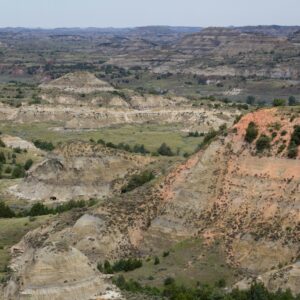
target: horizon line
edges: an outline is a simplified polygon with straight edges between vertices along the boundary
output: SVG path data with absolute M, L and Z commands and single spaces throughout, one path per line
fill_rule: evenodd
M 141 25 L 127 26 L 121 27 L 109 26 L 105 27 L 91 26 L 83 26 L 85 27 L 77 26 L 73 26 L 53 27 L 39 26 L 35 27 L 27 26 L 0 26 L 0 30 L 5 29 L 19 29 L 42 30 L 47 30 L 70 29 L 78 29 L 82 30 L 91 29 L 125 29 L 146 28 L 155 27 L 186 28 L 228 28 L 251 27 L 271 27 L 275 26 L 282 27 L 300 27 L 300 25 L 291 25 L 271 24 L 259 24 L 255 25 L 233 25 L 213 26 L 215 25 L 207 26 L 203 26 L 181 25 Z

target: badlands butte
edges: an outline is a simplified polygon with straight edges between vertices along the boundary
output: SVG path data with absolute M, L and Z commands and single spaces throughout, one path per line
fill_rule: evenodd
M 299 299 L 300 289 L 300 129 L 299 27 L 260 27 L 235 28 L 193 28 L 151 27 L 131 29 L 66 29 L 52 30 L 0 29 L 0 54 L 4 59 L 0 68 L 0 300 L 35 300 L 174 299 Z M 33 52 L 32 43 L 38 46 Z

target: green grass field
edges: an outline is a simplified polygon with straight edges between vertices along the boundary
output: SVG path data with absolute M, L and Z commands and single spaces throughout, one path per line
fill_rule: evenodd
M 6 122 L 2 122 L 0 125 L 0 132 L 20 137 L 30 141 L 37 139 L 54 142 L 54 144 L 71 140 L 88 140 L 93 139 L 96 141 L 100 139 L 117 144 L 122 142 L 127 143 L 132 146 L 136 144 L 144 144 L 147 149 L 154 151 L 164 142 L 168 144 L 176 154 L 178 149 L 180 155 L 184 154 L 185 152 L 192 153 L 202 140 L 202 138 L 187 137 L 187 133 L 182 132 L 180 126 L 175 124 L 169 125 L 141 124 L 143 125 L 127 125 L 104 128 L 93 131 L 73 131 L 53 130 L 53 128 L 62 126 L 58 123 L 44 123 L 18 124 Z
M 218 280 L 223 279 L 228 283 L 232 283 L 234 280 L 234 270 L 227 265 L 224 251 L 217 242 L 216 242 L 210 246 L 204 246 L 201 239 L 189 239 L 181 242 L 170 248 L 164 250 L 169 252 L 169 256 L 163 257 L 163 252 L 157 255 L 159 257 L 160 263 L 154 266 L 154 260 L 153 256 L 149 261 L 143 261 L 143 266 L 140 268 L 124 274 L 127 279 L 133 279 L 145 284 L 153 286 L 162 286 L 164 279 L 170 276 L 174 278 L 178 284 L 183 284 L 187 286 L 195 286 L 199 282 L 202 284 L 215 284 Z

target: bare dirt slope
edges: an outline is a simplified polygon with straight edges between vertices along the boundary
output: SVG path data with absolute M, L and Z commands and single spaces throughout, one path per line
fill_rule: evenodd
M 63 76 L 48 83 L 41 84 L 40 87 L 43 89 L 57 89 L 62 91 L 80 93 L 89 93 L 97 91 L 113 91 L 114 89 L 110 84 L 97 78 L 96 76 L 91 73 L 87 72 L 76 72 L 74 73 L 70 73 Z

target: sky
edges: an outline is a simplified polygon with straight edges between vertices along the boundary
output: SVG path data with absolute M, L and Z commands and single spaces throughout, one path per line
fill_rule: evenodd
M 0 27 L 29 27 L 33 28 L 38 27 L 46 28 L 69 27 L 130 27 L 152 25 L 197 26 L 201 27 L 216 26 L 268 25 L 278 24 L 279 25 L 300 25 L 300 0 L 0 0 Z

